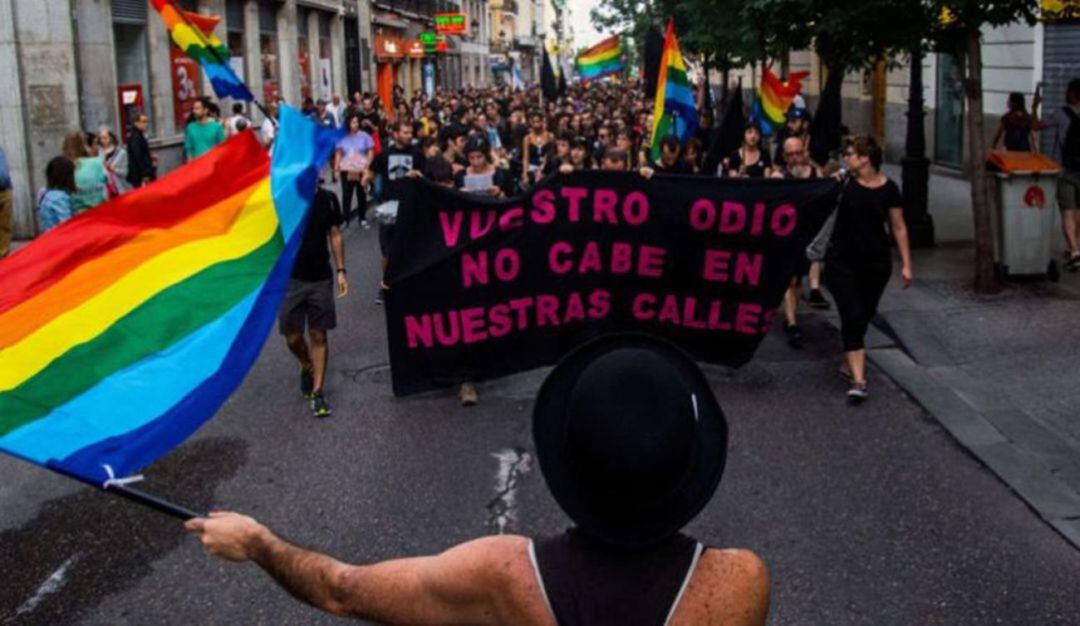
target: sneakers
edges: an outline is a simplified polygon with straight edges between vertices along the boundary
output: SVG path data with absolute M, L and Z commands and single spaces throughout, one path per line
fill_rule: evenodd
M 361 228 L 364 230 L 370 230 L 371 226 L 367 219 L 361 219 L 360 224 Z
M 375 299 L 375 305 L 384 305 L 385 301 L 385 290 L 380 287 L 377 292 Z
M 820 289 L 812 289 L 807 298 L 807 304 L 812 308 L 822 310 L 827 310 L 830 308 L 830 304 L 823 295 Z
M 473 384 L 466 382 L 461 385 L 459 392 L 459 400 L 462 407 L 475 406 L 478 402 L 478 393 Z
M 1073 252 L 1068 259 L 1064 264 L 1064 270 L 1071 272 L 1077 272 L 1080 268 L 1080 252 Z
M 309 400 L 311 400 L 311 393 L 315 388 L 315 371 L 309 366 L 303 364 L 300 368 L 300 393 Z
M 310 406 L 313 416 L 317 418 L 324 418 L 329 417 L 332 413 L 331 409 L 324 397 L 322 391 L 314 391 L 311 396 Z
M 869 396 L 866 382 L 854 382 L 846 393 L 848 405 L 859 405 L 866 401 Z
M 793 349 L 799 350 L 803 348 L 803 334 L 800 328 L 796 325 L 785 325 L 785 332 L 787 336 L 787 344 Z

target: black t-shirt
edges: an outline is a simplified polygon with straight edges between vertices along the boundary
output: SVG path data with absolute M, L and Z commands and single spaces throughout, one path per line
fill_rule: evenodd
M 890 180 L 880 187 L 871 189 L 853 180 L 845 183 L 827 258 L 858 265 L 866 262 L 889 263 L 891 259 L 891 240 L 885 226 L 889 219 L 889 209 L 903 207 L 902 195 L 896 183 Z
M 412 145 L 404 148 L 394 145 L 379 154 L 373 162 L 372 167 L 374 173 L 383 177 L 383 187 L 382 194 L 379 200 L 383 202 L 402 199 L 408 172 L 414 169 L 423 171 L 425 158 L 421 150 Z
M 745 171 L 747 177 L 752 178 L 764 178 L 767 169 L 771 167 L 771 160 L 766 150 L 759 148 L 759 157 L 756 162 L 747 164 Z M 742 165 L 743 158 L 741 153 L 741 149 L 735 151 L 729 159 L 727 170 L 734 170 L 738 171 Z
M 694 173 L 693 167 L 687 162 L 682 160 L 678 160 L 671 167 L 665 167 L 661 162 L 657 162 L 654 166 L 655 172 L 661 174 L 681 174 L 685 175 Z
M 332 227 L 338 227 L 344 222 L 339 201 L 332 192 L 319 188 L 314 197 L 303 239 L 297 255 L 292 275 L 293 279 L 312 282 L 328 280 L 334 275 L 330 262 L 330 254 L 328 242 L 328 234 Z

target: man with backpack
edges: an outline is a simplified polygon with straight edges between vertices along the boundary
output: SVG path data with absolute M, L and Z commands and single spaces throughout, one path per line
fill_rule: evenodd
M 1050 155 L 1060 155 L 1063 171 L 1059 179 L 1057 196 L 1062 218 L 1062 227 L 1066 245 L 1065 269 L 1071 272 L 1080 270 L 1080 182 L 1080 78 L 1070 80 L 1066 92 L 1066 104 L 1059 110 L 1047 117 L 1045 129 L 1051 141 L 1044 152 Z

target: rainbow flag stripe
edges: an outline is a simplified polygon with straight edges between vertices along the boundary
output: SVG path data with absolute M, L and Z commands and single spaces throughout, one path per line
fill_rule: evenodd
M 151 0 L 154 7 L 161 16 L 173 41 L 186 55 L 199 62 L 212 86 L 215 93 L 220 99 L 228 97 L 249 102 L 255 98 L 248 88 L 234 72 L 229 64 L 231 56 L 227 47 L 212 33 L 221 18 L 184 11 L 175 5 L 173 0 Z
M 614 36 L 606 39 L 580 54 L 576 60 L 579 74 L 583 80 L 594 80 L 608 75 L 620 73 L 624 70 L 623 52 L 619 36 Z
M 699 122 L 694 95 L 687 76 L 685 63 L 680 51 L 675 33 L 673 20 L 669 20 L 660 65 L 654 106 L 653 125 L 651 136 L 651 158 L 655 163 L 660 157 L 660 144 L 665 136 L 676 135 L 684 145 L 697 130 Z
M 338 133 L 318 127 L 293 108 L 282 107 L 280 132 L 293 140 L 277 143 L 272 161 L 251 133 L 242 133 L 161 180 L 76 216 L 0 262 L 0 379 L 0 451 L 98 484 L 108 478 L 107 465 L 120 477 L 146 465 L 184 440 L 213 415 L 240 383 L 257 356 L 274 321 L 300 241 L 319 170 L 338 139 Z
M 764 68 L 757 98 L 752 115 L 761 126 L 762 134 L 770 135 L 786 122 L 787 112 L 795 98 L 802 90 L 802 80 L 808 76 L 809 72 L 798 72 L 791 74 L 788 81 L 782 81 L 768 68 Z

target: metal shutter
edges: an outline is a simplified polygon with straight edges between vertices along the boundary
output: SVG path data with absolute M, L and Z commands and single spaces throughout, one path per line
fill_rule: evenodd
M 148 3 L 144 0 L 111 0 L 112 17 L 114 22 L 122 23 L 139 24 L 147 23 L 147 11 Z
M 272 34 L 276 34 L 277 30 L 276 13 L 276 8 L 267 0 L 262 0 L 259 5 L 259 28 L 262 33 Z
M 1042 91 L 1043 102 L 1040 115 L 1045 117 L 1064 106 L 1066 86 L 1070 80 L 1080 78 L 1080 22 L 1045 24 L 1044 32 L 1043 86 Z M 1052 158 L 1060 158 L 1059 154 L 1051 154 Z M 1045 146 L 1049 138 L 1044 136 L 1043 141 Z

